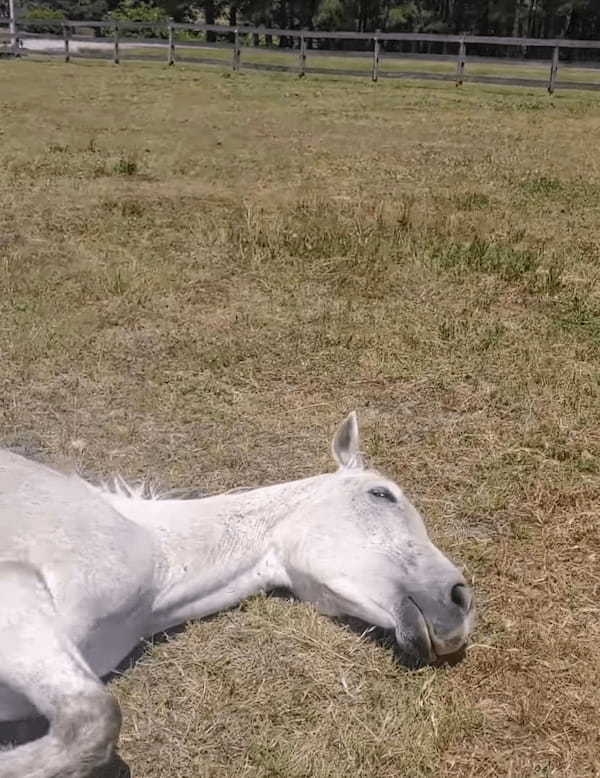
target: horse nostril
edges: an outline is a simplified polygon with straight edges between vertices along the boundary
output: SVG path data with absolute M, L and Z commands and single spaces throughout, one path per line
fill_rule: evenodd
M 467 612 L 470 610 L 472 599 L 470 588 L 463 584 L 456 584 L 452 587 L 450 595 L 452 602 L 462 609 Z

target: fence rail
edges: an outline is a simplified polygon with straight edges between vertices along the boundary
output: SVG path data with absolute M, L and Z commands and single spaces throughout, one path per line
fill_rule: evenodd
M 152 23 L 115 20 L 91 21 L 17 18 L 11 28 L 11 19 L 0 16 L 0 50 L 18 57 L 24 54 L 41 54 L 45 56 L 63 56 L 68 63 L 75 58 L 99 58 L 111 53 L 113 62 L 118 65 L 124 57 L 148 60 L 158 60 L 151 52 L 165 50 L 165 63 L 227 64 L 225 60 L 208 56 L 210 51 L 231 51 L 231 69 L 290 71 L 302 76 L 312 73 L 329 73 L 336 75 L 369 76 L 374 82 L 383 77 L 453 81 L 458 87 L 465 82 L 491 83 L 519 86 L 544 86 L 551 95 L 557 88 L 600 90 L 600 81 L 559 80 L 559 70 L 576 66 L 560 60 L 561 50 L 600 51 L 600 41 L 580 40 L 524 38 L 472 35 L 447 35 L 439 34 L 293 30 L 242 25 L 235 27 L 214 24 Z M 469 64 L 484 63 L 517 67 L 548 67 L 547 79 L 469 73 Z M 473 47 L 507 47 L 507 53 L 532 49 L 549 52 L 549 58 L 538 57 L 534 60 L 473 55 Z M 409 59 L 440 63 L 455 63 L 455 73 L 418 71 L 413 69 L 386 69 L 384 64 Z M 370 58 L 364 69 L 311 66 L 312 57 Z M 274 52 L 297 57 L 297 64 L 286 65 L 273 62 L 252 62 L 246 57 L 249 50 Z M 392 43 L 401 44 L 409 42 L 412 46 L 437 44 L 443 47 L 443 54 L 392 51 Z M 322 48 L 322 42 L 363 42 L 361 50 L 334 50 Z M 256 46 L 261 37 L 270 42 L 274 38 L 285 44 L 276 48 Z M 181 39 L 182 33 L 204 35 L 207 40 Z M 50 43 L 47 47 L 26 47 L 27 40 Z M 206 50 L 207 56 L 190 57 L 185 51 Z M 579 63 L 579 68 L 600 68 L 600 63 Z M 446 53 L 447 45 L 456 46 L 456 56 Z M 217 42 L 216 36 L 226 36 L 228 42 Z M 253 46 L 247 46 L 248 36 L 252 36 Z M 93 31 L 94 35 L 84 35 L 85 30 Z M 136 48 L 146 48 L 145 52 L 135 52 Z

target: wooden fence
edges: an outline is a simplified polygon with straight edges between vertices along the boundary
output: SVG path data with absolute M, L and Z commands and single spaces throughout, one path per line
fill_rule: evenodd
M 600 73 L 600 62 L 570 63 L 568 58 L 578 51 L 600 57 L 600 41 L 406 33 L 365 33 L 271 29 L 263 27 L 167 23 L 142 23 L 118 21 L 85 21 L 28 19 L 24 17 L 17 19 L 11 31 L 10 19 L 0 18 L 0 49 L 4 45 L 6 53 L 16 57 L 33 54 L 61 56 L 67 63 L 75 57 L 111 57 L 114 64 L 120 64 L 125 50 L 135 59 L 154 60 L 161 58 L 170 66 L 177 62 L 227 65 L 227 59 L 215 57 L 213 53 L 228 50 L 232 69 L 237 72 L 242 68 L 296 72 L 300 77 L 312 73 L 367 76 L 376 82 L 380 77 L 445 80 L 460 86 L 465 82 L 504 84 L 516 86 L 545 87 L 551 95 L 558 88 L 600 90 L 600 80 L 559 80 L 559 69 L 577 67 Z M 469 63 L 482 63 L 523 68 L 535 66 L 547 68 L 547 78 L 507 75 L 469 73 Z M 316 58 L 362 58 L 366 69 L 312 66 L 310 60 Z M 415 60 L 451 64 L 453 72 L 432 72 L 407 68 L 405 64 Z M 290 64 L 252 61 L 248 53 L 260 50 L 295 58 Z M 506 54 L 520 52 L 521 58 L 478 56 L 476 50 L 505 47 Z M 540 52 L 534 61 L 523 58 L 523 52 Z M 35 51 L 27 49 L 37 41 L 41 44 Z M 442 54 L 430 53 L 433 47 L 443 50 Z M 430 51 L 423 53 L 417 50 L 427 46 Z M 412 51 L 401 51 L 408 44 Z M 393 68 L 385 68 L 385 63 L 394 64 Z

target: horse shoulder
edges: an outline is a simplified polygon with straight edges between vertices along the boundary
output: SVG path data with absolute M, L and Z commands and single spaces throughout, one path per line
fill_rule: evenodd
M 119 623 L 129 623 L 139 639 L 146 632 L 163 557 L 153 537 L 145 528 L 122 515 L 104 499 L 100 493 L 77 476 L 67 476 L 8 452 L 0 452 L 0 561 L 25 561 L 41 572 L 70 638 L 80 645 L 102 625 L 113 624 L 116 633 Z

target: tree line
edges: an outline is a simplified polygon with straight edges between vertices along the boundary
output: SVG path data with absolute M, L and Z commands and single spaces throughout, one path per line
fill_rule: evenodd
M 600 0 L 17 0 L 20 13 L 41 18 L 69 18 L 75 20 L 129 19 L 135 21 L 158 22 L 162 21 L 220 23 L 232 25 L 250 24 L 287 29 L 336 30 L 367 32 L 378 30 L 389 32 L 438 33 L 535 37 L 600 39 Z M 0 15 L 8 15 L 8 0 L 0 0 Z

